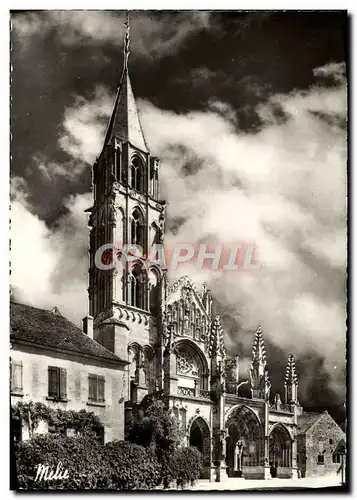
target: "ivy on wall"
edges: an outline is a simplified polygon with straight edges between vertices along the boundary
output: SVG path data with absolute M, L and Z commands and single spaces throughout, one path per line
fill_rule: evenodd
M 99 417 L 92 412 L 88 412 L 83 409 L 79 411 L 71 410 L 54 409 L 49 407 L 43 403 L 30 401 L 28 402 L 18 402 L 12 409 L 12 418 L 23 420 L 28 426 L 30 437 L 32 437 L 40 421 L 46 421 L 49 428 L 54 428 L 58 433 L 67 428 L 73 429 L 77 432 L 84 433 L 89 432 L 103 425 Z

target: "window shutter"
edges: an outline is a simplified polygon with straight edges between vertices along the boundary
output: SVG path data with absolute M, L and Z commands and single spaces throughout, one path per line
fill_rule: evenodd
M 23 387 L 23 379 L 22 372 L 23 366 L 22 361 L 16 361 L 12 360 L 11 365 L 11 390 L 14 391 L 22 391 Z
M 59 369 L 60 375 L 59 379 L 60 381 L 60 387 L 59 394 L 60 398 L 65 399 L 66 399 L 67 395 L 67 376 L 66 369 L 62 368 Z
M 93 375 L 88 375 L 88 399 L 91 401 L 95 401 L 96 399 L 96 377 Z
M 57 395 L 58 378 L 57 375 L 57 368 L 49 365 L 48 370 L 48 396 L 51 397 L 56 397 Z
M 104 376 L 98 376 L 98 401 L 103 402 L 105 399 L 105 388 L 104 390 L 105 384 L 105 380 Z

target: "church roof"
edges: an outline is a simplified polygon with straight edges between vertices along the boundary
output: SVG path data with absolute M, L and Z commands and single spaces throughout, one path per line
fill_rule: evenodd
M 303 434 L 307 432 L 324 414 L 324 412 L 304 412 L 300 415 L 298 415 L 297 420 L 298 434 Z
M 39 347 L 59 349 L 78 354 L 93 356 L 119 362 L 120 358 L 84 334 L 81 329 L 76 326 L 60 314 L 57 308 L 51 311 L 45 310 L 22 304 L 10 302 L 10 341 L 14 342 L 16 341 L 34 344 Z
M 112 139 L 116 138 L 124 142 L 128 142 L 139 149 L 144 152 L 148 152 L 148 150 L 141 125 L 133 92 L 127 67 L 125 66 L 117 93 L 113 110 L 105 138 L 104 145 L 109 144 Z

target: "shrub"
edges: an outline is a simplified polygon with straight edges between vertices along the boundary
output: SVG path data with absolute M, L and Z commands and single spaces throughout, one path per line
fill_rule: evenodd
M 109 486 L 106 463 L 103 453 L 103 448 L 95 438 L 89 436 L 67 437 L 45 434 L 47 435 L 38 435 L 29 440 L 19 443 L 16 448 L 16 455 L 18 488 L 33 489 L 88 489 L 105 488 Z M 62 465 L 62 473 L 66 468 L 68 472 L 68 478 L 48 481 L 44 479 L 35 481 L 38 466 L 41 464 L 55 471 L 60 461 Z
M 15 406 L 11 408 L 12 414 L 12 418 L 23 420 L 28 425 L 29 432 L 32 437 L 40 421 L 46 421 L 49 427 L 53 427 L 59 431 L 69 428 L 73 429 L 77 432 L 82 434 L 87 433 L 94 433 L 96 428 L 101 427 L 102 424 L 100 418 L 92 412 L 88 412 L 83 409 L 79 411 L 58 409 L 51 408 L 40 402 L 28 401 L 30 402 L 18 402 Z
M 122 490 L 131 490 L 135 489 L 145 490 L 152 489 L 161 483 L 161 475 L 160 466 L 153 449 L 148 449 L 133 443 L 122 441 L 115 441 L 106 444 L 104 448 L 104 452 L 109 473 L 109 483 L 111 488 Z
M 182 488 L 188 485 L 193 485 L 195 481 L 199 478 L 202 466 L 201 461 L 201 454 L 196 448 L 190 447 L 182 447 L 175 450 L 169 457 L 164 467 L 166 476 L 166 484 L 163 485 L 167 488 L 169 483 L 175 483 L 177 488 Z

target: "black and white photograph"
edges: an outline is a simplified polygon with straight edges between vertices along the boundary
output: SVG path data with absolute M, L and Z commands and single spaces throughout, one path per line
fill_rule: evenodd
M 10 324 L 8 373 L 10 489 L 20 491 L 83 491 L 192 492 L 348 491 L 350 484 L 347 360 L 348 211 L 349 197 L 348 97 L 350 20 L 348 10 L 12 10 L 9 14 L 10 66 L 10 254 L 9 293 L 6 298 Z

